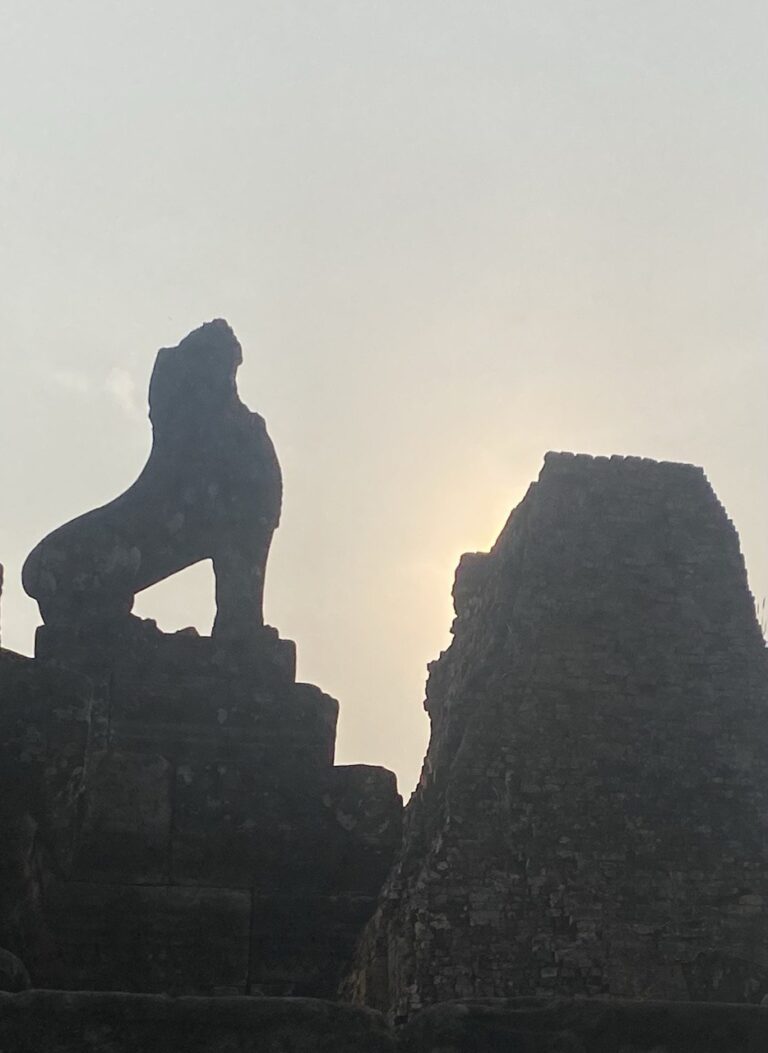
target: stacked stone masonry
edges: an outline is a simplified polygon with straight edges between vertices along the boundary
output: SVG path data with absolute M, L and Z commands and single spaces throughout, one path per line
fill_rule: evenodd
M 337 703 L 311 685 L 294 683 L 291 646 L 266 629 L 245 650 L 191 634 L 162 635 L 152 624 L 131 620 L 123 636 L 78 651 L 77 641 L 43 627 L 37 645 L 48 669 L 58 656 L 73 664 L 79 654 L 94 689 L 88 757 L 79 803 L 72 867 L 65 879 L 47 883 L 44 912 L 61 958 L 56 971 L 38 978 L 47 986 L 88 989 L 198 993 L 332 994 L 361 926 L 370 914 L 399 840 L 401 804 L 392 774 L 378 767 L 333 765 Z
M 37 632 L 35 660 L 0 652 L 0 838 L 6 849 L 0 864 L 0 967 L 16 987 L 26 962 L 33 984 L 48 988 L 211 995 L 262 994 L 332 996 L 399 845 L 402 805 L 392 773 L 369 765 L 334 766 L 337 703 L 313 685 L 295 683 L 295 646 L 263 623 L 262 597 L 268 550 L 281 511 L 281 472 L 263 420 L 240 401 L 235 383 L 242 350 L 228 324 L 218 319 L 158 354 L 148 394 L 154 445 L 137 482 L 117 499 L 54 530 L 33 549 L 23 569 L 24 587 L 37 601 L 45 624 Z M 135 593 L 201 559 L 213 561 L 218 612 L 210 638 L 188 629 L 171 635 L 130 615 Z
M 432 735 L 419 786 L 407 810 L 403 847 L 344 988 L 345 996 L 403 1021 L 423 1007 L 457 998 L 568 995 L 759 1003 L 768 991 L 768 699 L 765 650 L 735 531 L 699 468 L 640 460 L 549 454 L 538 481 L 512 515 L 490 554 L 465 555 L 456 574 L 454 642 L 431 668 L 426 694 Z
M 0 807 L 4 850 L 0 859 L 0 946 L 24 960 L 37 986 L 104 990 L 332 995 L 362 925 L 370 915 L 399 840 L 401 804 L 393 774 L 376 767 L 332 765 L 337 704 L 311 685 L 295 684 L 285 666 L 275 665 L 270 678 L 251 650 L 241 660 L 206 637 L 165 635 L 136 619 L 114 655 L 88 649 L 89 662 L 76 673 L 73 641 L 54 641 L 48 628 L 39 631 L 44 660 L 0 652 Z M 54 642 L 65 645 L 69 670 L 54 662 Z M 282 642 L 264 631 L 269 652 Z

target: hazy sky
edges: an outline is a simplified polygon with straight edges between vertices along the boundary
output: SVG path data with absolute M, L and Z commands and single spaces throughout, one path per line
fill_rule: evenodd
M 421 706 L 426 665 L 449 641 L 452 571 L 463 550 L 488 548 L 550 448 L 680 459 L 703 465 L 740 531 L 756 596 L 768 594 L 768 368 L 766 310 L 768 261 L 768 4 L 763 0 L 143 0 L 5 0 L 0 9 L 0 494 L 0 559 L 6 566 L 2 643 L 30 653 L 38 612 L 17 584 L 22 559 L 40 537 L 65 520 L 113 497 L 134 480 L 147 454 L 146 390 L 155 352 L 211 317 L 227 317 L 245 347 L 240 394 L 266 418 L 285 473 L 284 513 L 268 573 L 267 619 L 298 644 L 300 675 L 335 695 L 342 704 L 338 758 L 394 767 L 407 794 L 417 776 L 428 730 Z M 213 574 L 205 564 L 142 594 L 135 609 L 170 629 L 191 624 L 210 630 Z

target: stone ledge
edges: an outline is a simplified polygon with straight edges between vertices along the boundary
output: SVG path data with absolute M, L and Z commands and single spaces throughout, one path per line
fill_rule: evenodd
M 443 1003 L 421 1012 L 396 1036 L 376 1012 L 331 1002 L 305 998 L 201 997 L 36 990 L 13 995 L 0 993 L 0 1049 L 5 1053 L 169 1053 L 305 1053 L 535 1053 L 761 1053 L 768 1049 L 768 1008 L 752 1005 L 575 999 L 542 999 L 478 1000 Z
M 247 989 L 251 914 L 251 891 L 227 888 L 100 884 L 83 882 L 51 882 L 45 893 L 45 915 L 60 955 L 47 975 L 41 970 L 32 976 L 38 984 L 75 990 L 86 988 L 100 991 L 188 993 L 203 996 L 245 994 Z M 0 1043 L 0 1053 L 10 1053 Z
M 768 1047 L 768 1009 L 760 1006 L 710 1003 L 643 1002 L 626 1000 L 552 999 L 522 999 L 480 1000 L 443 1003 L 417 1014 L 401 1033 L 401 1053 L 535 1053 L 711 1053 L 763 1053 Z
M 0 994 L 0 1049 L 5 1053 L 133 1053 L 228 1053 L 236 1049 L 240 1053 L 361 1053 L 394 1053 L 395 1044 L 380 1015 L 369 1011 L 311 999 L 249 998 L 200 998 L 82 992 L 32 991 L 16 995 Z

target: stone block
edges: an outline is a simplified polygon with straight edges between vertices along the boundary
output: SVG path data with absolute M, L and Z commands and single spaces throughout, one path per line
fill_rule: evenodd
M 114 673 L 116 678 L 127 680 L 167 674 L 190 677 L 213 675 L 219 680 L 232 679 L 267 685 L 274 689 L 287 686 L 295 682 L 296 648 L 293 641 L 280 638 L 276 629 L 268 626 L 253 629 L 247 640 L 231 640 L 199 635 L 193 630 L 185 630 L 175 633 L 162 633 L 152 621 L 142 621 L 129 646 L 120 646 L 114 650 Z
M 334 855 L 337 871 L 332 886 L 341 891 L 369 893 L 382 885 L 401 842 L 403 809 L 395 775 L 384 768 L 364 764 L 333 767 L 328 780 L 328 788 L 322 800 L 333 819 L 332 840 L 336 847 Z
M 82 815 L 75 864 L 75 874 L 80 880 L 115 881 L 122 883 L 158 884 L 169 881 L 170 861 L 171 800 L 173 769 L 163 756 L 110 751 L 91 754 L 84 784 Z
M 73 821 L 89 740 L 93 688 L 87 679 L 74 673 L 41 664 L 12 652 L 2 651 L 0 655 L 0 754 L 2 762 L 3 797 L 8 808 L 11 795 L 17 794 L 19 809 L 32 811 L 45 828 L 51 849 L 56 852 L 58 865 L 66 870 L 71 860 Z
M 288 685 L 278 689 L 258 681 L 221 677 L 211 670 L 194 676 L 164 671 L 131 678 L 114 678 L 110 710 L 110 744 L 116 749 L 158 752 L 179 760 L 248 757 L 255 763 L 292 770 L 296 773 L 329 766 L 333 759 L 338 703 L 310 685 Z
M 47 888 L 44 904 L 46 919 L 58 945 L 61 960 L 56 974 L 41 978 L 41 986 L 57 986 L 71 990 L 99 990 L 209 994 L 222 993 L 242 994 L 247 990 L 251 893 L 225 888 L 180 888 L 165 886 L 113 885 L 78 882 L 58 882 Z
M 35 656 L 46 662 L 82 672 L 97 679 L 114 677 L 119 680 L 151 678 L 157 675 L 192 676 L 214 675 L 219 679 L 241 679 L 268 685 L 273 688 L 285 687 L 295 681 L 296 649 L 293 641 L 280 638 L 276 629 L 267 626 L 254 628 L 246 641 L 224 640 L 200 635 L 194 630 L 163 633 L 153 620 L 130 616 L 99 630 L 99 626 L 61 625 L 42 625 L 36 631 Z
M 173 881 L 182 884 L 216 883 L 309 894 L 354 893 L 371 896 L 379 890 L 399 844 L 402 804 L 392 772 L 365 766 L 332 768 L 320 773 L 310 767 L 299 772 L 283 767 L 276 757 L 271 764 L 227 760 L 209 763 L 187 763 L 178 765 L 172 839 Z
M 269 895 L 255 895 L 253 905 L 250 986 L 250 994 L 334 998 L 342 973 L 349 965 L 357 938 L 373 912 L 376 902 L 375 896 L 316 896 L 282 895 L 276 892 Z
M 401 1035 L 400 1053 L 562 1053 L 735 1053 L 762 1053 L 768 1046 L 768 1008 L 738 1005 L 606 1000 L 480 999 L 437 1005 L 414 1016 Z
M 324 841 L 329 819 L 321 801 L 323 783 L 306 771 L 301 779 L 251 762 L 225 761 L 205 764 L 180 764 L 177 772 L 175 817 L 172 838 L 172 879 L 179 884 L 207 884 L 211 882 L 264 889 L 322 890 Z

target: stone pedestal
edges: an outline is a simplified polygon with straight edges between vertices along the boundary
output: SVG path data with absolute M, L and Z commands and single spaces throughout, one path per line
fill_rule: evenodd
M 53 673 L 57 667 L 77 665 L 94 682 L 93 716 L 70 872 L 45 889 L 45 917 L 60 950 L 60 961 L 40 983 L 68 988 L 185 993 L 248 993 L 332 995 L 356 938 L 371 912 L 399 840 L 401 805 L 393 774 L 378 768 L 333 766 L 337 703 L 314 686 L 294 682 L 295 647 L 268 629 L 260 630 L 248 644 L 227 644 L 191 633 L 162 634 L 153 623 L 131 618 L 117 631 L 86 639 L 42 627 L 37 634 L 38 663 Z

